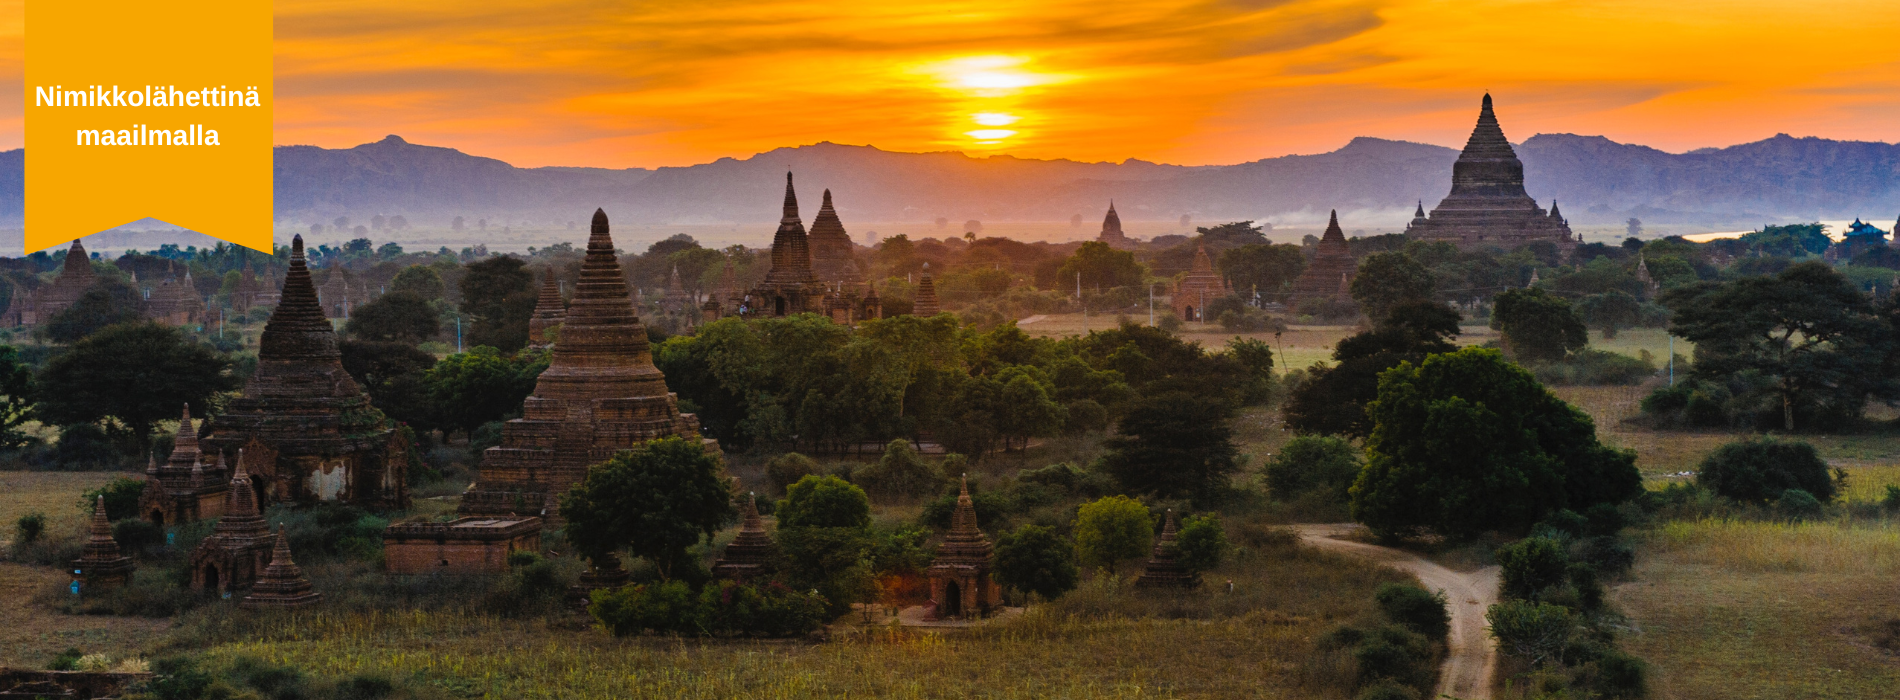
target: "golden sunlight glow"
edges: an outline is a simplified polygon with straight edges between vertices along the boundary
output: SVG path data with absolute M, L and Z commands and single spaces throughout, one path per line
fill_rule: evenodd
M 1900 4 L 1889 0 L 1463 0 L 1126 0 L 1110 4 L 1052 0 L 989 1 L 751 0 L 740 3 L 628 3 L 597 0 L 402 0 L 275 0 L 276 142 L 343 148 L 398 134 L 415 143 L 450 147 L 524 166 L 651 167 L 700 163 L 826 140 L 903 151 L 958 150 L 1033 158 L 1209 164 L 1335 150 L 1358 135 L 1462 146 L 1481 92 L 1492 90 L 1507 136 L 1517 142 L 1539 133 L 1583 133 L 1675 151 L 1761 140 L 1779 132 L 1866 141 L 1900 141 L 1900 67 L 1891 51 L 1739 51 L 1769 35 L 1777 46 L 1835 46 L 1853 38 L 1900 36 Z M 23 1 L 0 0 L 0 149 L 22 144 Z M 1008 129 L 1006 139 L 976 136 Z
M 985 130 L 977 130 L 966 132 L 966 135 L 979 140 L 998 140 L 1007 138 L 1016 134 L 1016 131 L 999 129 L 989 129 Z

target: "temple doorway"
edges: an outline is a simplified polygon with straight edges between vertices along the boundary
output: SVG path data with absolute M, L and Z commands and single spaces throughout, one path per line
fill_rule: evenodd
M 205 568 L 204 581 L 204 589 L 210 591 L 215 591 L 219 590 L 220 579 L 218 569 L 214 566 L 208 566 Z
M 156 509 L 150 513 L 149 520 L 154 524 L 162 528 L 165 524 L 165 516 L 162 510 Z
M 1191 321 L 1198 321 L 1197 310 L 1192 305 L 1184 307 L 1185 315 L 1184 320 Z
M 784 297 L 776 297 L 774 300 L 775 316 L 782 317 L 786 315 L 787 308 L 787 304 Z
M 959 617 L 961 612 L 961 592 L 959 584 L 954 580 L 945 581 L 944 599 L 940 604 L 939 616 L 945 618 Z

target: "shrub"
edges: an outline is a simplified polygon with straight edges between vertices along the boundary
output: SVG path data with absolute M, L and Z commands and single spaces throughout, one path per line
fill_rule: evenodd
M 118 476 L 99 488 L 87 491 L 83 495 L 79 505 L 89 515 L 102 495 L 104 499 L 106 512 L 109 520 L 116 520 L 137 517 L 138 504 L 146 482 L 125 477 Z
M 1147 554 L 1152 542 L 1152 519 L 1148 508 L 1136 500 L 1123 496 L 1109 496 L 1079 507 L 1074 528 L 1077 558 L 1083 565 L 1105 567 L 1112 572 L 1117 562 Z
M 782 637 L 806 634 L 822 626 L 825 620 L 826 604 L 823 598 L 815 594 L 793 591 L 775 582 L 756 587 L 731 581 L 722 581 L 703 587 L 697 599 L 697 618 L 702 621 L 703 634 Z
M 38 541 L 44 533 L 46 522 L 45 515 L 36 511 L 22 516 L 16 522 L 16 543 L 23 545 L 32 544 Z
M 1072 401 L 1066 404 L 1067 415 L 1063 427 L 1065 432 L 1072 435 L 1106 430 L 1109 420 L 1107 409 L 1095 400 L 1083 398 Z
M 1746 503 L 1766 505 L 1791 489 L 1801 489 L 1820 502 L 1830 502 L 1836 494 L 1835 484 L 1825 462 L 1808 443 L 1767 438 L 1740 441 L 1722 445 L 1702 461 L 1697 476 L 1697 483 L 1723 496 Z
M 1610 651 L 1597 660 L 1597 672 L 1594 679 L 1594 690 L 1606 698 L 1641 698 L 1647 696 L 1647 666 L 1640 658 L 1618 651 Z
M 945 479 L 943 474 L 922 459 L 907 439 L 899 438 L 888 443 L 883 454 L 877 463 L 854 474 L 854 481 L 868 491 L 884 497 L 899 498 L 914 498 L 936 492 L 941 488 Z
M 1485 617 L 1502 652 L 1538 667 L 1552 661 L 1561 663 L 1563 650 L 1568 646 L 1577 629 L 1576 615 L 1570 609 L 1554 604 L 1510 600 L 1491 606 Z
M 1421 696 L 1419 691 L 1390 679 L 1385 679 L 1367 686 L 1356 696 L 1356 700 L 1419 700 Z
M 1077 479 L 1077 473 L 1075 469 L 1066 463 L 1057 463 L 1036 469 L 1024 470 L 1018 473 L 1017 478 L 1018 482 L 1044 485 L 1066 491 L 1071 489 L 1075 486 Z M 1900 487 L 1888 487 L 1896 493 L 1900 493 Z M 1895 498 L 1895 502 L 1900 502 L 1900 498 Z
M 80 469 L 117 464 L 122 458 L 118 448 L 103 429 L 93 423 L 82 423 L 64 427 L 60 432 L 54 451 L 56 459 L 62 469 Z
M 998 582 L 1021 591 L 1034 593 L 1049 601 L 1076 587 L 1078 574 L 1073 555 L 1073 546 L 1058 535 L 1052 527 L 1025 525 L 999 539 L 993 555 L 994 568 Z
M 698 634 L 704 631 L 695 598 L 687 584 L 681 581 L 669 581 L 651 584 L 632 584 L 615 589 L 593 591 L 591 595 L 590 613 L 603 627 L 616 636 L 630 636 L 648 630 L 664 634 Z
M 819 464 L 810 458 L 795 452 L 788 452 L 775 457 L 767 463 L 765 472 L 768 480 L 781 494 L 793 484 L 806 476 L 815 475 L 821 472 Z
M 1539 380 L 1549 385 L 1635 385 L 1654 375 L 1657 370 L 1652 361 L 1617 353 L 1585 348 L 1560 361 L 1539 364 L 1532 370 Z
M 1534 599 L 1549 587 L 1562 585 L 1567 580 L 1569 562 L 1565 549 L 1559 541 L 1543 537 L 1529 537 L 1499 548 L 1494 555 L 1501 568 L 1501 592 L 1506 598 Z
M 870 506 L 868 497 L 862 489 L 834 476 L 806 475 L 787 489 L 787 497 L 776 506 L 780 528 L 811 527 L 831 527 L 864 528 L 870 525 Z
M 1443 593 L 1434 593 L 1414 585 L 1393 583 L 1381 584 L 1375 595 L 1375 599 L 1384 615 L 1391 621 L 1437 642 L 1445 642 L 1449 631 L 1450 614 L 1447 608 L 1447 600 Z
M 1264 474 L 1269 493 L 1277 500 L 1286 501 L 1301 493 L 1320 489 L 1342 502 L 1348 497 L 1347 491 L 1360 471 L 1361 463 L 1354 448 L 1345 440 L 1334 436 L 1302 435 L 1292 439 L 1265 465 Z
M 75 647 L 71 647 L 59 653 L 48 666 L 48 670 L 57 671 L 72 671 L 77 669 L 78 661 L 86 655 L 81 650 Z
M 1176 536 L 1175 544 L 1180 563 L 1192 572 L 1202 572 L 1214 569 L 1221 563 L 1228 546 L 1219 516 L 1191 516 L 1185 519 Z
M 1387 680 L 1416 689 L 1428 686 L 1435 672 L 1434 648 L 1425 637 L 1397 625 L 1384 625 L 1369 632 L 1352 653 L 1359 666 L 1359 683 L 1363 687 Z
M 144 553 L 162 547 L 165 543 L 165 535 L 162 527 L 141 518 L 127 518 L 113 525 L 111 535 L 125 553 L 133 555 Z
M 1885 489 L 1885 496 L 1882 502 L 1882 507 L 1889 511 L 1900 511 L 1900 486 L 1892 485 L 1888 485 Z
M 1786 489 L 1775 502 L 1775 509 L 1781 516 L 1796 520 L 1805 520 L 1820 516 L 1822 511 L 1822 503 L 1807 491 L 1800 489 Z

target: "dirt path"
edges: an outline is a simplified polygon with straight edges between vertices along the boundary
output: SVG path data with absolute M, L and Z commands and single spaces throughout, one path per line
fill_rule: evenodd
M 1372 559 L 1415 575 L 1426 588 L 1445 592 L 1451 613 L 1451 627 L 1448 639 L 1449 654 L 1444 664 L 1436 694 L 1466 700 L 1488 700 L 1491 696 L 1491 681 L 1497 662 L 1496 649 L 1486 630 L 1484 614 L 1497 600 L 1499 569 L 1495 566 L 1468 573 L 1459 572 L 1430 561 L 1410 552 L 1339 538 L 1359 530 L 1360 526 L 1353 524 L 1294 525 L 1305 544 Z
M 1016 325 L 1021 326 L 1033 324 L 1047 319 L 1046 315 L 1038 314 L 1018 321 Z

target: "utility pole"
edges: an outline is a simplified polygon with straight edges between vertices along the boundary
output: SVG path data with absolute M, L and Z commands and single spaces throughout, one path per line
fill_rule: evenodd
M 1673 348 L 1674 344 L 1673 334 L 1669 338 L 1670 343 L 1669 348 L 1670 357 L 1668 363 L 1668 374 L 1669 386 L 1673 387 L 1674 383 L 1674 373 L 1673 362 L 1675 355 Z
M 1148 302 L 1149 308 L 1149 326 L 1154 328 L 1155 324 L 1154 303 L 1153 282 L 1149 286 L 1148 294 L 1149 298 Z
M 1086 336 L 1088 332 L 1087 321 L 1087 310 L 1085 301 L 1083 299 L 1081 281 L 1081 275 L 1079 271 L 1076 274 L 1076 290 L 1078 301 L 1082 307 L 1082 334 Z
M 462 320 L 459 314 L 456 317 L 456 335 L 457 341 L 456 346 L 458 354 L 463 352 Z

